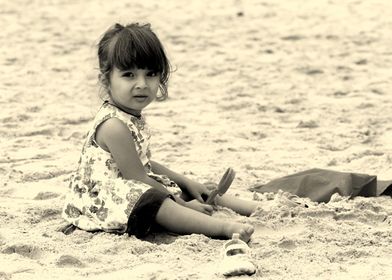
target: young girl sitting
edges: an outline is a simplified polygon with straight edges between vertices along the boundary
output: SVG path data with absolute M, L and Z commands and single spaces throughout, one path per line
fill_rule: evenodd
M 205 204 L 203 198 L 210 193 L 205 186 L 181 175 L 152 160 L 149 148 L 149 130 L 142 114 L 143 109 L 156 99 L 163 100 L 167 97 L 167 85 L 170 72 L 170 65 L 160 41 L 148 25 L 140 25 L 136 23 L 124 26 L 116 24 L 105 32 L 98 45 L 98 54 L 100 73 L 99 77 L 108 98 L 98 111 L 83 147 L 77 171 L 72 175 L 70 182 L 70 191 L 67 197 L 62 216 L 75 226 L 86 231 L 104 230 L 108 232 L 123 233 L 143 237 L 158 227 L 179 234 L 199 233 L 212 237 L 232 238 L 233 233 L 239 233 L 241 239 L 247 242 L 255 229 L 250 225 L 225 221 L 211 216 L 213 209 L 211 205 Z M 256 208 L 256 202 L 244 201 L 228 195 L 216 198 L 215 203 L 230 208 L 243 215 L 250 215 Z M 181 195 L 173 195 L 172 188 L 181 188 Z

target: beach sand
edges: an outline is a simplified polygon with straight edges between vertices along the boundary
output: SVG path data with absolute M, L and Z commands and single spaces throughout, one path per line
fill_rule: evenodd
M 0 8 L 1 37 L 0 62 L 1 91 L 0 164 L 0 279 L 224 279 L 217 271 L 224 241 L 199 235 L 176 236 L 171 234 L 155 234 L 142 241 L 133 237 L 78 231 L 66 236 L 56 230 L 62 224 L 61 213 L 70 174 L 76 167 L 85 134 L 100 103 L 95 46 L 100 35 L 114 22 L 150 22 L 163 43 L 176 71 L 172 73 L 168 101 L 153 103 L 145 110 L 153 133 L 152 150 L 154 159 L 203 183 L 217 182 L 228 166 L 234 168 L 237 176 L 229 192 L 242 198 L 263 201 L 275 199 L 274 207 L 268 211 L 259 211 L 249 218 L 242 217 L 226 209 L 220 209 L 214 216 L 254 224 L 256 231 L 250 243 L 252 258 L 258 269 L 251 279 L 390 279 L 392 272 L 392 199 L 388 197 L 347 199 L 336 194 L 330 203 L 317 204 L 309 202 L 309 208 L 286 206 L 277 195 L 251 193 L 247 188 L 291 173 L 316 167 L 378 175 L 379 179 L 392 179 L 392 119 L 391 78 L 392 56 L 390 36 L 392 25 L 392 2 L 364 0 L 294 1 L 275 0 L 183 1 L 135 1 L 17 0 L 2 2 Z

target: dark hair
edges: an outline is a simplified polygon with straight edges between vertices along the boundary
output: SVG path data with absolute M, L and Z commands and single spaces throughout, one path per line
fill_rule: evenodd
M 166 55 L 163 47 L 160 41 L 156 35 L 151 29 L 150 24 L 144 24 L 134 23 L 123 26 L 117 23 L 105 32 L 98 44 L 98 54 L 100 74 L 100 81 L 107 90 L 109 83 L 109 76 L 114 67 L 122 71 L 128 70 L 134 68 L 145 69 L 149 69 L 160 73 L 160 83 L 159 87 L 162 94 L 156 98 L 159 100 L 163 100 L 167 98 L 168 94 L 168 81 L 170 74 L 171 67 Z

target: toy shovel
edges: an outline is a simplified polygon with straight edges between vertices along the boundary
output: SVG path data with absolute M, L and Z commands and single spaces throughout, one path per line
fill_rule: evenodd
M 232 168 L 228 168 L 221 179 L 216 189 L 211 192 L 206 202 L 206 204 L 214 204 L 215 199 L 216 195 L 218 195 L 222 196 L 228 189 L 233 181 L 235 176 L 235 172 Z

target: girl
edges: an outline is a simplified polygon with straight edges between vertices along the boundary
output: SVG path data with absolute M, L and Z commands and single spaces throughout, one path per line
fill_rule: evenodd
M 175 172 L 152 160 L 149 148 L 150 135 L 142 112 L 154 99 L 163 100 L 168 96 L 167 87 L 170 70 L 170 65 L 160 41 L 148 25 L 140 25 L 136 23 L 124 26 L 116 24 L 105 32 L 98 45 L 98 55 L 100 72 L 99 79 L 107 95 L 107 99 L 98 111 L 83 147 L 78 169 L 71 178 L 69 194 L 63 210 L 63 217 L 78 228 L 89 231 L 102 230 L 110 232 L 134 234 L 139 238 L 144 236 L 157 227 L 180 234 L 200 233 L 212 237 L 232 238 L 233 233 L 238 233 L 243 241 L 248 241 L 254 230 L 252 226 L 246 224 L 223 221 L 211 216 L 213 210 L 212 206 L 205 204 L 201 196 L 208 196 L 209 192 L 204 185 L 191 180 Z M 256 202 L 246 202 L 225 194 L 214 201 L 219 205 L 229 207 L 243 215 L 250 215 L 256 208 Z M 173 195 L 173 188 L 181 188 L 181 195 Z

